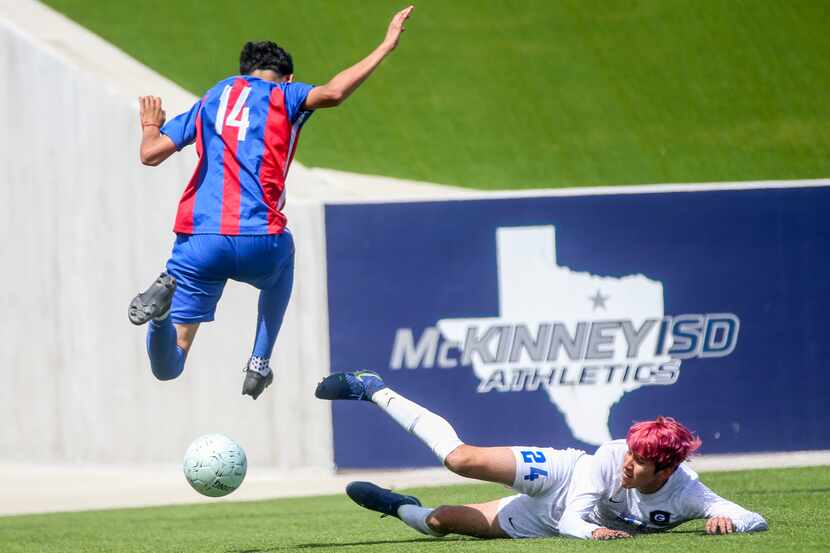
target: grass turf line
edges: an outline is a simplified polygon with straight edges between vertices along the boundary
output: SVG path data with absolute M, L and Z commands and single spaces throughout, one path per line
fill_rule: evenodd
M 830 176 L 830 100 L 830 33 L 826 32 L 826 1 L 769 2 L 745 0 L 536 0 L 530 1 L 420 0 L 399 49 L 343 107 L 313 116 L 303 135 L 297 158 L 309 165 L 488 189 L 648 183 L 813 178 Z M 194 0 L 146 0 L 141 3 L 44 0 L 135 57 L 199 95 L 218 80 L 237 72 L 238 53 L 245 39 L 274 39 L 294 55 L 296 79 L 318 84 L 365 55 L 380 41 L 391 13 L 406 3 L 383 0 L 305 0 L 301 2 Z
M 668 534 L 641 536 L 632 540 L 599 543 L 557 538 L 538 540 L 479 540 L 457 536 L 438 539 L 424 537 L 392 518 L 383 519 L 353 504 L 345 495 L 250 502 L 206 504 L 184 506 L 22 516 L 0 518 L 0 550 L 5 553 L 108 552 L 163 553 L 262 553 L 287 551 L 342 552 L 397 552 L 582 551 L 587 550 L 686 553 L 690 550 L 765 552 L 829 551 L 830 547 L 828 506 L 830 502 L 830 466 L 798 469 L 776 469 L 703 474 L 702 480 L 720 494 L 766 516 L 772 530 L 757 534 L 709 537 L 702 534 L 703 521 L 688 522 Z M 431 506 L 492 500 L 510 493 L 500 486 L 485 484 L 407 490 Z

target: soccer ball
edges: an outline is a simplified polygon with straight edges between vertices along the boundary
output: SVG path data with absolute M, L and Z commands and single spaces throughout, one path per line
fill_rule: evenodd
M 244 450 L 235 442 L 222 434 L 208 434 L 198 438 L 190 445 L 185 454 L 183 466 L 184 475 L 189 483 L 197 492 L 210 497 L 221 497 L 229 494 L 240 486 L 246 474 L 247 468 L 247 460 Z

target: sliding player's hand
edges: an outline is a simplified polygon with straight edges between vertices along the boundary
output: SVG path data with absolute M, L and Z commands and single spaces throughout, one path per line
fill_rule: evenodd
M 164 124 L 166 120 L 166 116 L 165 112 L 162 108 L 162 102 L 161 98 L 152 96 L 143 96 L 139 98 L 140 110 L 140 117 L 142 129 L 148 126 L 161 128 Z
M 386 36 L 383 43 L 391 50 L 397 46 L 401 34 L 405 30 L 404 25 L 405 21 L 409 18 L 411 13 L 414 9 L 414 5 L 411 5 L 395 14 L 390 22 Z
M 610 540 L 630 538 L 632 536 L 626 532 L 618 530 L 615 530 L 602 527 L 604 528 L 599 528 L 593 531 L 591 535 L 591 540 Z
M 727 517 L 714 517 L 707 520 L 706 529 L 707 534 L 712 535 L 734 533 L 734 526 L 732 520 Z

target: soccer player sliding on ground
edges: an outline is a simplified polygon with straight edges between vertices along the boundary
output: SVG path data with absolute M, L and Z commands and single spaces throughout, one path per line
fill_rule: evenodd
M 394 15 L 382 43 L 363 60 L 336 75 L 327 84 L 315 87 L 293 81 L 293 63 L 289 54 L 272 42 L 248 42 L 240 55 L 240 75 L 221 80 L 186 112 L 166 123 L 160 97 L 140 97 L 140 112 L 142 131 L 140 157 L 143 164 L 156 166 L 189 144 L 195 143 L 200 161 L 181 198 L 174 228 L 177 236 L 166 269 L 147 290 L 133 298 L 128 309 L 129 320 L 138 326 L 148 322 L 147 349 L 153 374 L 162 381 L 179 377 L 200 323 L 213 321 L 216 307 L 228 278 L 250 284 L 260 290 L 254 347 L 246 366 L 242 393 L 256 399 L 273 380 L 270 358 L 287 307 L 293 283 L 294 245 L 282 210 L 285 203 L 285 179 L 297 145 L 300 129 L 315 109 L 338 106 L 365 81 L 386 56 L 394 50 L 414 6 L 410 6 Z
M 388 388 L 377 374 L 365 370 L 351 373 L 334 373 L 320 382 L 315 393 L 318 398 L 334 400 L 360 400 L 372 402 L 431 449 L 449 470 L 462 476 L 507 485 L 519 494 L 481 504 L 447 505 L 432 509 L 423 507 L 417 498 L 398 494 L 367 482 L 351 482 L 346 490 L 350 498 L 365 508 L 398 518 L 417 531 L 430 536 L 442 536 L 451 533 L 487 538 L 536 538 L 560 535 L 577 538 L 600 540 L 627 538 L 636 533 L 666 531 L 688 520 L 706 518 L 706 533 L 721 534 L 767 530 L 764 518 L 720 497 L 699 481 L 696 473 L 684 462 L 702 443 L 689 430 L 673 419 L 660 417 L 654 420 L 636 423 L 629 430 L 627 439 L 606 442 L 591 456 L 580 450 L 531 447 L 477 447 L 463 443 L 446 420 Z

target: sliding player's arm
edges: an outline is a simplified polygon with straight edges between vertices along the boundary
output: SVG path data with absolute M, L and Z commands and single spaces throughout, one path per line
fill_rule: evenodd
M 726 534 L 736 532 L 740 533 L 762 531 L 767 530 L 768 526 L 766 521 L 760 514 L 752 512 L 738 505 L 719 496 L 699 481 L 695 481 L 683 492 L 687 502 L 687 506 L 694 518 L 707 518 L 706 529 L 707 534 Z
M 594 455 L 588 461 L 587 465 L 578 464 L 574 470 L 573 479 L 573 490 L 569 495 L 565 509 L 559 521 L 559 533 L 565 536 L 582 539 L 607 540 L 627 538 L 632 537 L 627 532 L 606 528 L 590 522 L 586 520 L 593 511 L 598 502 L 608 494 L 608 490 L 613 487 L 615 465 L 612 457 L 607 454 L 607 448 L 600 447 Z
M 585 520 L 601 497 L 599 494 L 584 491 L 579 494 L 568 504 L 559 521 L 559 533 L 564 536 L 581 539 L 606 540 L 622 539 L 632 537 L 627 532 L 603 527 L 592 523 Z
M 312 110 L 320 108 L 335 107 L 347 99 L 372 73 L 388 54 L 394 50 L 404 29 L 404 23 L 409 17 L 415 6 L 409 6 L 395 15 L 390 22 L 385 39 L 381 43 L 374 51 L 361 61 L 337 74 L 328 83 L 314 88 L 308 93 L 303 108 L 305 110 Z

